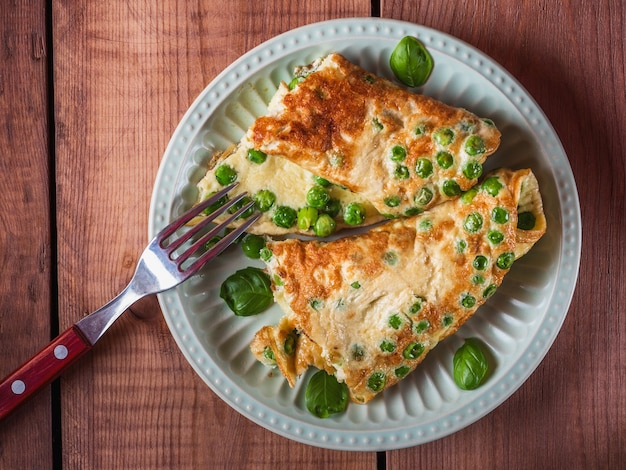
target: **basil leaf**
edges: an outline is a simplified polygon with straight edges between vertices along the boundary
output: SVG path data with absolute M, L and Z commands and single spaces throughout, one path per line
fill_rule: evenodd
M 221 285 L 220 296 L 234 313 L 239 316 L 249 316 L 257 314 L 263 311 L 273 303 L 273 295 L 271 289 L 271 282 L 269 276 L 261 269 L 254 267 L 248 267 L 237 271 L 226 279 Z
M 481 348 L 480 343 L 477 339 L 471 338 L 465 340 L 465 344 L 457 350 L 453 358 L 453 372 L 454 380 L 458 387 L 464 390 L 472 390 L 478 387 L 482 382 L 488 371 L 488 362 Z
M 305 395 L 306 407 L 312 414 L 320 418 L 326 418 L 333 414 L 343 412 L 347 406 L 348 400 L 348 389 L 346 384 L 338 382 L 334 375 L 329 375 L 325 370 L 320 370 L 312 376 L 307 385 Z
M 398 80 L 405 85 L 412 87 L 421 86 L 426 82 L 432 71 L 434 64 L 432 57 L 423 44 L 417 38 L 410 36 L 406 36 L 401 39 L 392 52 L 389 63 L 391 69 Z

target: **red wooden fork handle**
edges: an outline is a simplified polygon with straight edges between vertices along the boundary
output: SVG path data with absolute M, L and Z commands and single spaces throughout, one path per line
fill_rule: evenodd
M 0 384 L 0 420 L 6 416 L 19 405 L 61 374 L 61 372 L 93 347 L 84 339 L 76 326 L 72 326 L 54 340 L 26 363 L 5 378 Z

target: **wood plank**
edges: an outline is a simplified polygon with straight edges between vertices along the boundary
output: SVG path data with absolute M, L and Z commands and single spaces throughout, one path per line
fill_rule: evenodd
M 131 276 L 137 257 L 146 242 L 147 216 L 152 185 L 163 152 L 176 125 L 193 100 L 213 77 L 248 49 L 281 32 L 302 24 L 333 17 L 369 15 L 370 2 L 358 0 L 343 2 L 339 8 L 334 2 L 251 2 L 243 0 L 220 2 L 161 1 L 53 2 L 57 139 L 59 258 L 59 302 L 68 308 L 60 314 L 63 329 L 116 294 Z M 126 315 L 84 361 L 62 378 L 63 464 L 68 468 L 257 468 L 275 468 L 293 464 L 329 468 L 375 468 L 376 454 L 324 451 L 294 443 L 262 429 L 233 411 L 213 394 L 187 364 L 160 317 L 145 321 Z M 154 298 L 135 308 L 145 311 L 158 310 Z
M 0 10 L 0 56 L 2 60 L 0 71 L 0 182 L 2 193 L 0 200 L 0 264 L 3 278 L 0 287 L 0 377 L 6 376 L 46 345 L 50 338 L 50 297 L 51 267 L 49 186 L 48 93 L 46 42 L 45 0 L 28 0 Z M 0 423 L 0 468 L 50 468 L 52 461 L 51 412 L 50 389 L 48 388 Z M 28 435 L 28 449 L 23 445 Z
M 624 187 L 626 156 L 623 134 L 626 124 L 626 111 L 624 66 L 626 10 L 619 0 L 593 2 L 543 3 L 499 1 L 486 3 L 472 2 L 474 10 L 460 9 L 457 2 L 446 0 L 422 2 L 395 0 L 382 3 L 382 16 L 412 21 L 447 32 L 479 48 L 507 68 L 529 91 L 550 119 L 563 143 L 577 180 L 584 224 L 583 251 L 579 282 L 566 322 L 555 343 L 536 372 L 508 401 L 479 422 L 452 436 L 417 448 L 387 453 L 389 468 L 622 468 L 625 460 L 626 396 L 622 391 L 626 337 L 620 317 L 626 295 L 623 274 L 626 270 L 624 236 L 626 228 Z

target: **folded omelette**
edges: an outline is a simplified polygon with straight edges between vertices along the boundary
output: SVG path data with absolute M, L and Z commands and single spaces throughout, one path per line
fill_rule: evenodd
M 334 53 L 296 70 L 296 79 L 290 84 L 281 83 L 270 103 L 266 114 L 256 119 L 240 142 L 212 159 L 205 177 L 198 183 L 200 201 L 233 181 L 239 181 L 239 191 L 248 191 L 264 215 L 249 231 L 260 234 L 277 235 L 292 233 L 315 235 L 312 224 L 301 224 L 296 215 L 303 208 L 312 208 L 316 214 L 328 214 L 334 219 L 337 230 L 345 227 L 370 225 L 390 217 L 414 215 L 458 195 L 473 186 L 481 175 L 483 162 L 499 147 L 500 133 L 491 120 L 480 118 L 466 110 L 449 106 L 426 96 L 410 92 L 353 64 L 341 55 Z
M 365 403 L 409 374 L 440 341 L 457 331 L 496 290 L 516 259 L 524 255 L 545 232 L 546 223 L 537 181 L 530 170 L 498 170 L 456 199 L 444 202 L 419 215 L 390 221 L 371 229 L 366 233 L 328 242 L 292 239 L 267 242 L 272 255 L 267 263 L 275 298 L 286 313 L 278 325 L 261 327 L 251 344 L 252 353 L 264 364 L 278 367 L 292 387 L 296 379 L 311 366 L 325 370 L 347 384 L 351 400 L 357 403 Z

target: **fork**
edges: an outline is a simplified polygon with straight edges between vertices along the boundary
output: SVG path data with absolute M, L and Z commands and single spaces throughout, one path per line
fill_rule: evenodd
M 74 324 L 28 361 L 0 382 L 0 421 L 29 397 L 59 376 L 63 371 L 91 349 L 107 330 L 130 306 L 143 297 L 173 288 L 197 273 L 202 266 L 220 253 L 255 222 L 261 214 L 257 211 L 239 226 L 225 235 L 214 245 L 198 256 L 194 256 L 211 239 L 253 207 L 254 201 L 243 204 L 247 193 L 242 193 L 229 200 L 190 229 L 177 236 L 179 230 L 212 205 L 220 203 L 238 183 L 233 183 L 206 200 L 192 208 L 159 232 L 143 251 L 133 276 L 124 290 L 108 303 Z M 226 211 L 232 214 L 222 223 L 203 233 L 203 229 Z

